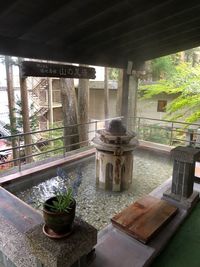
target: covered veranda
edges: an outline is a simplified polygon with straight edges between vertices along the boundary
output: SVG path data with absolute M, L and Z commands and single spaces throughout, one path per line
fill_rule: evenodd
M 200 7 L 199 2 L 194 0 L 189 2 L 184 3 L 176 0 L 156 1 L 150 2 L 146 0 L 138 1 L 120 1 L 116 0 L 106 1 L 89 0 L 82 2 L 81 0 L 69 1 L 59 1 L 56 3 L 53 1 L 42 1 L 26 2 L 18 0 L 19 1 L 7 1 L 1 3 L 0 19 L 1 23 L 0 32 L 0 54 L 9 55 L 27 58 L 68 62 L 82 64 L 114 67 L 124 69 L 124 78 L 121 102 L 121 115 L 125 117 L 135 116 L 135 92 L 137 89 L 137 81 L 143 69 L 144 61 L 166 55 L 198 46 L 200 42 L 199 27 L 200 23 L 199 14 Z
M 173 0 L 161 1 L 156 0 L 152 1 L 143 0 L 137 1 L 104 1 L 89 0 L 83 1 L 79 0 L 69 1 L 27 1 L 19 0 L 15 1 L 10 0 L 0 3 L 0 54 L 35 59 L 92 65 L 115 67 L 124 69 L 123 78 L 123 87 L 121 101 L 121 114 L 125 119 L 131 115 L 135 116 L 135 100 L 134 96 L 137 90 L 137 81 L 143 70 L 143 65 L 146 60 L 195 47 L 200 45 L 200 33 L 199 35 L 200 21 L 199 15 L 200 7 L 200 2 L 195 0 L 186 2 Z M 93 266 L 113 266 L 109 258 L 106 262 L 102 258 Z M 191 263 L 191 266 L 197 266 L 199 258 Z M 167 256 L 164 261 L 166 266 L 173 266 L 168 264 Z M 125 266 L 136 266 L 127 261 Z M 189 232 L 197 238 L 196 232 Z M 110 243 L 110 246 L 116 246 L 119 244 L 114 244 Z M 184 255 L 188 256 L 187 251 L 184 251 Z M 197 252 L 194 257 L 198 258 Z M 182 242 L 187 242 L 187 240 L 182 240 Z

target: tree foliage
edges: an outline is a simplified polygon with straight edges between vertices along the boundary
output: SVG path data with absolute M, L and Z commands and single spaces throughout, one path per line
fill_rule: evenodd
M 153 60 L 152 61 L 152 76 L 153 80 L 158 80 L 158 79 L 166 77 L 167 79 L 174 71 L 175 66 L 174 63 L 173 58 L 170 56 L 164 56 L 166 57 L 157 58 Z
M 119 74 L 119 72 L 120 70 L 116 68 L 108 68 L 108 79 L 111 80 L 118 80 Z
M 18 97 L 15 104 L 14 112 L 15 110 L 16 116 L 16 129 L 12 129 L 16 134 L 22 132 L 23 132 L 23 122 L 22 105 L 21 101 Z M 33 131 L 37 130 L 38 126 L 38 118 L 36 114 L 34 113 L 29 117 L 30 121 L 30 125 L 31 131 Z M 35 110 L 34 109 L 34 105 L 35 104 L 31 103 L 30 108 L 31 111 Z M 11 128 L 10 124 L 7 124 L 6 127 L 7 129 L 11 130 Z
M 174 70 L 171 75 L 164 79 L 158 80 L 157 82 L 150 85 L 140 85 L 140 91 L 142 92 L 143 98 L 150 98 L 161 93 L 172 94 L 178 96 L 166 107 L 167 114 L 166 118 L 171 120 L 175 120 L 181 118 L 190 123 L 194 122 L 200 119 L 200 65 L 193 67 L 191 62 L 183 62 L 176 66 L 174 64 Z

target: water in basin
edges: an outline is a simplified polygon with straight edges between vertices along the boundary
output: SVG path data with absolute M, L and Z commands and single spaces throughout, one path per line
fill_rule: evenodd
M 172 172 L 172 164 L 168 155 L 162 154 L 147 151 L 137 150 L 134 154 L 133 183 L 129 190 L 122 192 L 110 192 L 101 190 L 96 188 L 95 169 L 95 158 L 91 157 L 83 161 L 74 163 L 72 166 L 66 168 L 67 176 L 73 180 L 77 177 L 77 175 L 81 176 L 81 185 L 79 186 L 77 198 L 77 215 L 80 216 L 89 223 L 96 227 L 97 229 L 101 229 L 110 223 L 110 218 L 117 213 L 140 197 L 151 192 L 155 188 L 171 176 Z M 12 188 L 8 188 L 11 192 L 24 201 L 34 206 L 34 202 L 42 201 L 50 197 L 52 194 L 54 186 L 62 188 L 66 181 L 56 176 L 56 168 L 55 170 L 55 174 L 45 178 L 44 182 L 40 179 L 34 178 L 34 183 L 26 183 L 26 188 L 13 185 Z

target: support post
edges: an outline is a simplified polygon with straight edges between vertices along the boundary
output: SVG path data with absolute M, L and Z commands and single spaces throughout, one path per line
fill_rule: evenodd
M 121 114 L 124 118 L 123 121 L 126 126 L 128 130 L 133 130 L 135 129 L 137 108 L 137 100 L 138 84 L 138 80 L 137 71 L 132 71 L 133 66 L 132 62 L 128 62 L 128 65 L 127 70 L 123 70 L 123 87 L 121 97 L 122 101 L 121 108 Z M 132 118 L 128 124 L 128 119 Z
M 123 70 L 123 76 L 122 93 L 122 97 L 121 102 L 122 100 L 121 109 L 121 116 L 125 117 L 122 119 L 123 123 L 127 128 L 128 109 L 128 104 L 129 88 L 129 76 L 126 71 L 127 70 Z
M 108 119 L 109 117 L 109 93 L 108 78 L 108 69 L 106 66 L 104 69 L 105 72 L 104 77 L 104 109 L 105 119 Z M 105 121 L 105 126 L 107 126 L 108 125 L 108 121 Z
M 137 103 L 138 85 L 138 80 L 137 73 L 135 70 L 129 77 L 129 88 L 128 105 L 128 114 L 129 122 L 127 126 L 128 128 L 128 130 L 130 130 L 134 131 L 136 127 L 136 123 L 137 109 Z
M 123 69 L 119 69 L 118 84 L 117 94 L 116 107 L 116 114 L 117 116 L 121 116 L 121 110 L 122 102 L 122 98 L 123 82 Z

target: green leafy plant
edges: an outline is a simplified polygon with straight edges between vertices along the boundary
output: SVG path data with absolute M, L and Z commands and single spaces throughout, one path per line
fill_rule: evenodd
M 197 122 L 200 118 L 200 65 L 193 67 L 190 63 L 184 62 L 175 67 L 175 72 L 167 79 L 161 79 L 155 83 L 147 85 L 140 85 L 140 93 L 143 99 L 148 99 L 152 98 L 157 95 L 164 93 L 168 95 L 174 95 L 175 99 L 170 103 L 167 106 L 165 119 L 174 120 L 181 119 L 189 123 Z
M 60 191 L 56 190 L 55 193 L 55 200 L 52 201 L 52 204 L 45 203 L 44 206 L 50 208 L 50 211 L 55 212 L 69 212 L 71 208 L 70 207 L 71 203 L 74 201 L 73 196 L 73 191 L 71 187 L 63 191 L 64 190 Z
M 78 190 L 79 185 L 80 187 L 82 176 L 82 172 L 80 171 L 77 172 L 77 176 L 75 180 L 72 183 L 66 173 L 61 167 L 57 168 L 57 176 L 58 176 L 69 183 L 66 186 L 60 189 L 59 189 L 54 186 L 53 187 L 53 192 L 54 196 L 52 198 L 52 202 L 50 203 L 46 201 L 43 203 L 43 207 L 49 209 L 49 211 L 54 212 L 69 212 L 74 201 L 75 201 L 74 198 L 77 194 Z

